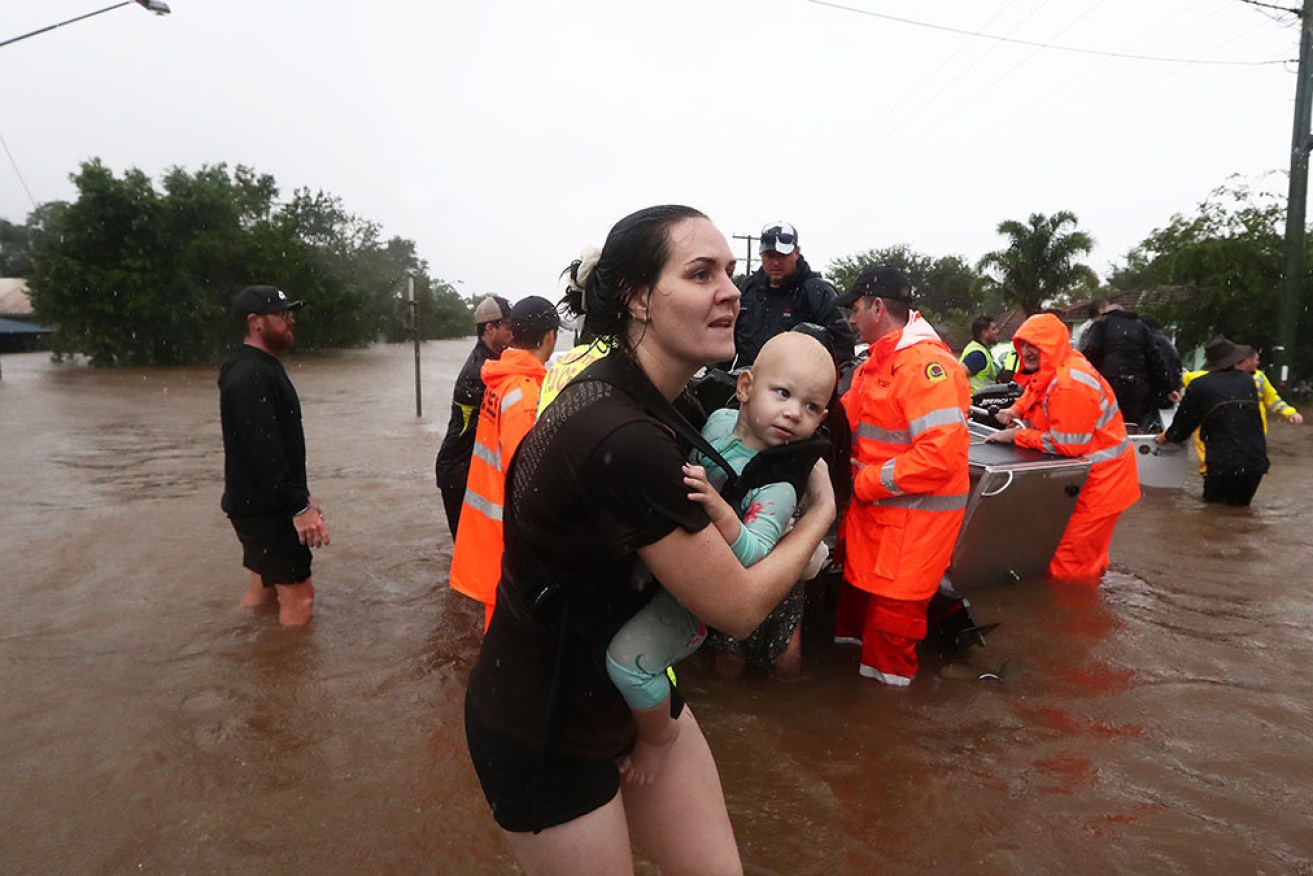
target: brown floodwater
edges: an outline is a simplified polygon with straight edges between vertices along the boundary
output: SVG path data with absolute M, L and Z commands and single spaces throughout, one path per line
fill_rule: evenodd
M 274 616 L 236 609 L 246 579 L 237 542 L 218 505 L 223 482 L 215 368 L 94 370 L 32 354 L 4 356 L 0 397 L 0 873 L 502 873 L 516 870 L 482 798 L 466 754 L 461 717 L 464 678 L 477 651 L 482 612 L 445 586 L 451 547 L 431 469 L 445 426 L 451 385 L 471 340 L 424 345 L 425 417 L 415 418 L 411 348 L 396 345 L 288 360 L 305 412 L 311 488 L 324 506 L 334 543 L 315 556 L 316 618 L 307 630 L 281 630 Z M 1313 874 L 1313 514 L 1313 428 L 1275 424 L 1269 440 L 1273 466 L 1250 510 L 1203 507 L 1196 477 L 1181 491 L 1152 491 L 1123 518 L 1113 546 L 1114 569 L 1098 593 L 1027 581 L 969 593 L 979 618 L 1002 623 L 965 667 L 928 658 L 910 691 L 888 690 L 856 677 L 857 652 L 829 645 L 820 613 L 810 615 L 802 681 L 786 685 L 761 675 L 722 682 L 699 654 L 681 667 L 681 681 L 718 761 L 745 865 L 749 873 L 1180 873 Z

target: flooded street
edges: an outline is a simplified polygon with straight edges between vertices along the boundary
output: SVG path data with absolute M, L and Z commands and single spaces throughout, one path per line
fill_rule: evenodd
M 326 513 L 333 544 L 315 555 L 316 617 L 307 630 L 281 630 L 274 615 L 242 613 L 235 607 L 246 581 L 237 541 L 220 508 L 222 461 L 215 368 L 96 370 L 52 363 L 46 354 L 5 355 L 0 383 L 0 678 L 0 873 L 514 873 L 467 759 L 462 726 L 464 678 L 477 650 L 483 610 L 445 586 L 451 547 L 432 473 L 455 375 L 473 342 L 469 339 L 424 345 L 425 417 L 415 418 L 411 347 L 392 346 L 288 359 L 304 410 L 310 487 Z M 717 680 L 703 654 L 681 666 L 680 681 L 716 756 L 748 873 L 1176 873 L 1313 874 L 1313 512 L 1313 428 L 1274 423 L 1269 439 L 1272 468 L 1250 509 L 1203 507 L 1194 476 L 1183 491 L 1152 491 L 1123 517 L 1113 548 L 1114 571 L 1097 594 L 1031 581 L 968 593 L 981 620 L 1003 623 L 966 667 L 928 661 L 910 691 L 887 690 L 856 677 L 857 651 L 830 646 L 822 624 L 809 629 L 801 683 Z M 998 670 L 1001 682 L 974 678 Z

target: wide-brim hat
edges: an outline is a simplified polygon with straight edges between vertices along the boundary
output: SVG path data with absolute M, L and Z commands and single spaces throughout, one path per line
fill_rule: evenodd
M 1205 356 L 1204 370 L 1211 371 L 1225 370 L 1250 357 L 1254 353 L 1253 348 L 1246 345 L 1237 344 L 1222 336 L 1217 336 L 1206 343 L 1204 348 Z

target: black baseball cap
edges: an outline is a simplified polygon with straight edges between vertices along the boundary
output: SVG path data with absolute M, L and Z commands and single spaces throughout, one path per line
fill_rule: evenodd
M 540 296 L 529 296 L 513 304 L 509 319 L 511 330 L 516 333 L 529 333 L 544 332 L 560 327 L 560 319 L 555 305 L 547 299 Z
M 837 303 L 847 308 L 863 297 L 878 297 L 883 299 L 909 302 L 913 301 L 911 284 L 906 275 L 897 268 L 885 264 L 866 268 L 856 279 L 848 292 L 837 299 Z
M 283 292 L 275 287 L 267 285 L 253 285 L 242 289 L 234 298 L 232 312 L 234 319 L 243 324 L 249 314 L 264 315 L 301 307 L 305 302 L 289 300 Z

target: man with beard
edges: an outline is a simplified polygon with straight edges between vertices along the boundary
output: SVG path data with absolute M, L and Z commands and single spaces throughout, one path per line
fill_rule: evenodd
M 760 241 L 762 267 L 747 278 L 741 289 L 741 308 L 735 326 L 736 357 L 731 365 L 738 368 L 751 366 L 766 341 L 803 323 L 813 323 L 824 327 L 830 334 L 838 361 L 842 364 L 852 360 L 854 351 L 854 333 L 838 306 L 834 287 L 802 257 L 796 229 L 788 222 L 775 222 L 762 229 Z
M 309 622 L 314 598 L 310 549 L 326 546 L 329 538 L 321 508 L 311 497 L 307 485 L 305 447 L 298 396 L 278 357 L 293 345 L 294 310 L 304 302 L 288 300 L 282 291 L 266 284 L 244 288 L 234 299 L 233 318 L 244 329 L 243 342 L 223 363 L 219 378 L 221 418 L 225 457 L 225 488 L 221 503 L 243 547 L 243 564 L 250 572 L 248 587 L 239 605 L 249 608 L 278 604 L 280 624 L 297 627 Z

